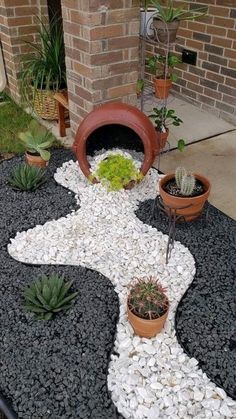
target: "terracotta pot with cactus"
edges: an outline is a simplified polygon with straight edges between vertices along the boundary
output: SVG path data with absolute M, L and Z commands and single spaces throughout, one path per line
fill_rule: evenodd
M 130 291 L 127 302 L 127 312 L 129 321 L 135 333 L 141 337 L 149 338 L 153 337 L 162 330 L 168 314 L 169 306 L 169 302 L 166 294 L 166 289 L 162 287 L 156 278 L 152 277 L 144 278 L 135 279 L 133 283 L 130 286 Z
M 199 217 L 209 196 L 211 188 L 211 185 L 209 181 L 205 176 L 198 174 L 187 173 L 186 169 L 182 167 L 178 167 L 175 172 L 175 174 L 172 173 L 165 176 L 160 180 L 159 186 L 159 190 L 166 212 L 176 214 L 179 221 L 191 221 Z

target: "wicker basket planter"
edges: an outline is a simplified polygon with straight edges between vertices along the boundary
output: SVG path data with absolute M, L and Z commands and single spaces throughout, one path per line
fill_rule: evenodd
M 58 110 L 57 101 L 54 99 L 55 91 L 49 90 L 35 90 L 34 93 L 34 109 L 38 116 L 39 116 L 43 119 L 50 120 L 57 120 L 58 118 Z M 67 92 L 67 89 L 64 89 L 59 91 L 59 92 L 63 93 Z

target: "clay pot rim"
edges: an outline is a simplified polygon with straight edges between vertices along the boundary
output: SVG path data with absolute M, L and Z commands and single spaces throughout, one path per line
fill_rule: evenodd
M 31 156 L 35 157 L 39 157 L 43 160 L 39 153 L 38 152 L 34 152 L 26 151 L 25 153 Z
M 203 175 L 197 173 L 193 173 L 193 174 L 197 180 L 201 181 L 206 188 L 205 192 L 200 195 L 196 196 L 189 196 L 191 197 L 183 196 L 183 197 L 172 195 L 165 191 L 164 188 L 165 184 L 170 180 L 175 178 L 175 174 L 171 173 L 166 175 L 160 180 L 159 185 L 162 191 L 162 194 L 171 197 L 177 201 L 178 200 L 183 203 L 183 200 L 192 200 L 192 199 L 201 201 L 203 197 L 208 197 L 211 189 L 211 184 L 209 180 Z
M 140 317 L 131 311 L 130 307 L 129 309 L 128 300 L 127 303 L 127 309 L 131 314 L 132 315 L 134 316 L 143 322 L 151 324 L 151 323 L 155 323 L 158 320 L 162 318 L 168 314 L 170 308 L 170 304 L 168 299 L 167 298 L 168 303 L 168 307 L 166 311 L 159 317 L 155 319 L 144 319 Z

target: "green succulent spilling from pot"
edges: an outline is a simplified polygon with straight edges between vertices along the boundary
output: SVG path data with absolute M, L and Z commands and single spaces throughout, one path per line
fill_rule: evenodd
M 53 274 L 50 276 L 42 275 L 42 277 L 37 280 L 24 290 L 23 296 L 25 301 L 24 302 L 24 308 L 28 311 L 34 313 L 35 319 L 46 320 L 51 320 L 53 316 L 62 311 L 65 311 L 71 308 L 71 304 L 78 294 L 78 292 L 75 292 L 68 294 L 73 284 L 73 281 L 65 282 L 64 278 L 57 275 L 58 274 Z
M 133 160 L 124 156 L 120 154 L 111 154 L 100 162 L 96 171 L 95 175 L 104 186 L 106 186 L 109 191 L 117 191 L 123 188 L 129 188 L 132 184 L 140 181 L 143 177 L 142 173 L 136 168 Z

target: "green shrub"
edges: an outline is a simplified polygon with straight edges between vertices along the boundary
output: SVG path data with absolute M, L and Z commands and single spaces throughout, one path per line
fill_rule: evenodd
M 36 189 L 42 184 L 45 182 L 45 171 L 46 170 L 35 167 L 30 166 L 25 164 L 21 164 L 15 168 L 10 177 L 8 180 L 9 184 L 14 188 L 24 191 L 32 191 Z
M 111 191 L 116 191 L 121 189 L 127 185 L 131 181 L 138 181 L 142 179 L 142 175 L 136 168 L 132 159 L 123 156 L 119 154 L 112 154 L 108 156 L 108 157 L 101 161 L 95 174 L 101 182 L 103 184 Z
M 24 290 L 24 296 L 25 302 L 24 307 L 27 311 L 34 312 L 35 318 L 45 320 L 50 320 L 57 313 L 61 311 L 67 310 L 71 307 L 71 303 L 74 298 L 78 295 L 78 291 L 68 295 L 68 291 L 69 291 L 74 281 L 65 282 L 63 277 L 59 277 L 57 274 L 53 274 L 48 277 L 44 275 Z

